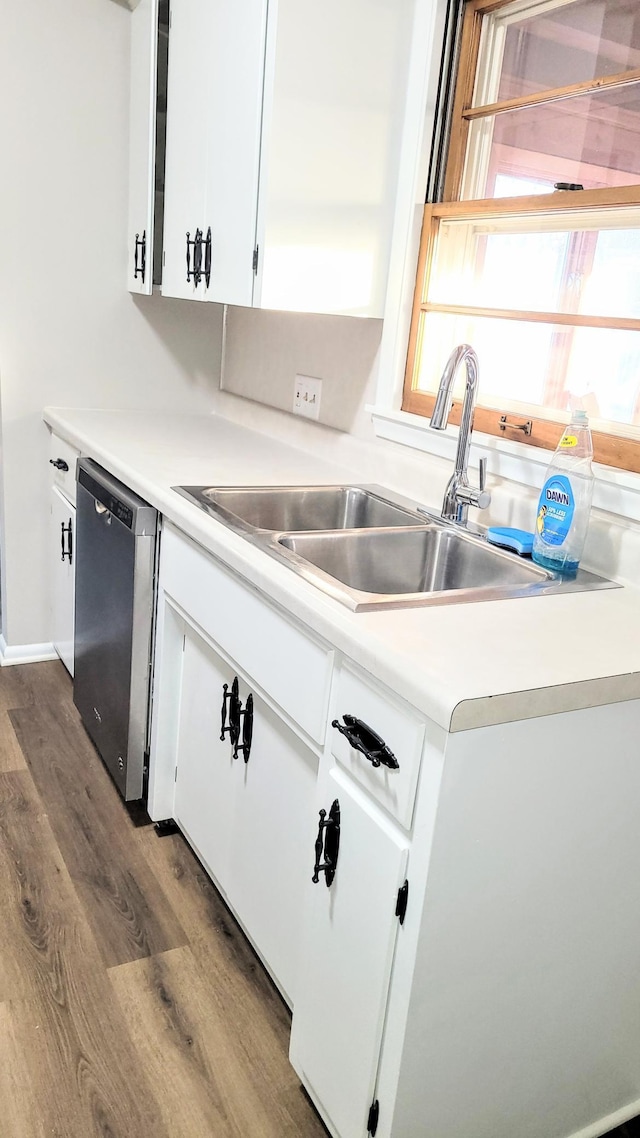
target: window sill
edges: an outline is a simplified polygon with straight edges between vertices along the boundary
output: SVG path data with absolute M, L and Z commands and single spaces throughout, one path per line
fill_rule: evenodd
M 545 471 L 554 452 L 475 432 L 472 437 L 473 465 L 477 465 L 477 458 L 486 456 L 488 475 L 506 479 L 529 488 L 542 488 Z M 369 406 L 376 437 L 417 449 L 454 462 L 459 429 L 450 426 L 443 432 L 432 430 L 421 416 L 377 406 Z M 596 508 L 632 521 L 640 521 L 640 475 L 594 463 L 595 480 L 593 504 Z

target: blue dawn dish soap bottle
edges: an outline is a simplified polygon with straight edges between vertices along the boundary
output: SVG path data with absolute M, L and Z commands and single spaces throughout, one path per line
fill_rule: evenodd
M 532 558 L 540 566 L 573 577 L 577 572 L 587 532 L 592 498 L 594 477 L 592 469 L 593 446 L 586 412 L 576 409 L 562 436 L 546 474 L 538 505 L 534 536 Z

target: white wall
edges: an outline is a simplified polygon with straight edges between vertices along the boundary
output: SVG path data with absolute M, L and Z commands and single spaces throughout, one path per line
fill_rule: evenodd
M 2 413 L 3 509 L 4 528 L 2 578 L 4 637 L 11 646 L 50 641 L 46 557 L 46 527 L 48 519 L 48 434 L 40 418 L 43 405 L 179 408 L 184 411 L 210 411 L 214 405 L 219 379 L 222 312 L 215 307 L 156 298 L 132 298 L 126 291 L 126 228 L 128 147 L 129 11 L 109 0 L 22 0 L 8 9 L 0 40 L 0 381 Z

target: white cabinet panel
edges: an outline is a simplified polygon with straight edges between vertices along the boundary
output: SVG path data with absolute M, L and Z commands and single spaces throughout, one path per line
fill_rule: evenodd
M 343 663 L 336 687 L 331 736 L 332 753 L 351 775 L 407 829 L 411 827 L 424 735 L 424 722 L 409 705 L 401 703 L 349 665 Z M 391 757 L 383 756 L 378 767 L 360 750 L 350 744 L 349 740 L 333 723 L 338 722 L 345 729 L 345 716 L 359 721 L 354 730 L 356 738 L 362 732 L 367 741 L 366 726 L 379 737 L 391 753 Z M 397 762 L 397 767 L 388 767 L 385 762 Z
M 254 277 L 253 257 L 256 241 L 256 222 L 260 157 L 267 6 L 267 0 L 243 0 L 242 5 L 214 0 L 208 0 L 212 17 L 211 38 L 206 45 L 206 64 L 209 81 L 206 106 L 201 107 L 203 135 L 207 141 L 205 232 L 211 227 L 212 238 L 210 283 L 205 289 L 205 298 L 212 301 L 240 305 L 252 305 Z
M 313 844 L 310 838 L 318 759 L 217 652 L 184 621 L 183 661 L 177 742 L 174 816 L 259 952 L 287 1000 L 293 1004 L 295 995 L 302 896 Z M 224 684 L 230 694 L 235 679 L 242 711 L 239 744 L 236 757 L 228 726 L 232 718 L 231 699 L 226 700 L 224 740 L 221 736 Z M 250 748 L 243 754 L 244 725 L 251 699 L 253 704 Z
M 74 562 L 75 506 L 64 497 L 54 485 L 51 492 L 50 556 L 51 573 L 52 639 L 54 647 L 68 671 L 73 677 L 74 667 Z
M 131 15 L 131 43 L 129 145 L 129 216 L 127 240 L 128 244 L 128 287 L 131 292 L 151 295 L 153 280 L 155 154 L 158 9 L 159 0 L 141 0 Z
M 184 653 L 178 737 L 175 794 L 175 818 L 218 885 L 227 894 L 232 861 L 234 764 L 228 736 L 221 742 L 221 710 L 224 683 L 231 687 L 233 675 L 227 666 L 206 642 L 185 625 Z
M 163 532 L 161 586 L 223 650 L 314 740 L 321 742 L 325 735 L 333 657 L 333 653 L 279 612 L 212 557 L 169 525 L 165 525 Z
M 52 433 L 50 440 L 49 454 L 50 458 L 50 467 L 52 475 L 52 483 L 67 500 L 75 504 L 76 498 L 76 463 L 81 451 Z
M 414 5 L 390 0 L 323 0 L 279 0 L 273 78 L 267 90 L 269 109 L 265 114 L 264 145 L 266 156 L 261 187 L 259 238 L 261 246 L 260 296 L 256 302 L 263 308 L 382 317 L 384 308 L 408 72 L 408 49 Z
M 318 759 L 253 691 L 254 713 L 252 742 L 248 763 L 238 759 L 235 783 L 233 886 L 233 906 L 290 1003 L 295 1004 L 301 921 L 300 910 L 313 854 L 313 815 Z M 250 687 L 241 680 L 239 696 L 245 708 Z
M 241 5 L 215 0 L 173 0 L 169 51 L 163 288 L 165 295 L 247 305 L 252 303 L 254 278 L 253 253 L 255 246 L 267 0 L 247 0 Z M 193 241 L 198 229 L 202 232 L 202 247 L 188 251 L 192 269 L 195 257 L 201 257 L 203 278 L 187 282 L 186 231 Z M 206 239 L 210 229 L 211 255 L 209 285 L 206 280 Z
M 383 316 L 407 85 L 409 47 L 414 6 L 391 0 L 326 0 L 245 0 L 241 5 L 218 0 L 172 0 L 169 54 L 163 283 L 163 294 L 247 306 L 350 315 Z M 190 267 L 198 255 L 203 273 L 200 282 L 187 281 L 186 231 L 200 239 L 197 251 L 190 246 Z
M 192 275 L 187 281 L 187 232 L 193 242 L 197 229 L 206 232 L 205 209 L 207 158 L 207 140 L 204 119 L 208 95 L 208 71 L 213 64 L 209 54 L 209 46 L 213 32 L 213 15 L 214 3 L 210 0 L 172 0 L 169 43 L 167 109 L 162 288 L 163 295 L 189 299 L 205 299 L 203 281 L 196 285 Z M 194 246 L 189 246 L 190 268 L 194 266 Z
M 326 781 L 326 811 L 337 798 L 340 809 L 340 843 L 334 883 L 328 889 L 321 873 L 318 884 L 311 883 L 313 859 L 309 858 L 304 938 L 302 947 L 298 998 L 294 1007 L 290 1059 L 341 1138 L 364 1138 L 374 1089 L 395 943 L 399 924 L 395 912 L 398 890 L 404 880 L 408 844 L 352 791 L 346 778 L 335 768 Z

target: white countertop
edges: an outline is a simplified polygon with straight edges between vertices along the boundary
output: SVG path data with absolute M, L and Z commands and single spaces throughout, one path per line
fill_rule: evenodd
M 166 518 L 322 638 L 326 639 L 446 730 L 458 730 L 640 697 L 640 590 L 628 587 L 592 592 L 354 614 L 170 489 L 175 485 L 269 485 L 368 481 L 355 470 L 339 467 L 218 416 L 179 415 L 164 413 L 46 408 L 43 417 L 55 433 L 90 456 L 157 508 Z

